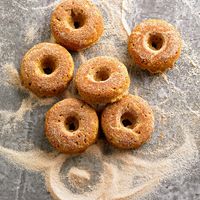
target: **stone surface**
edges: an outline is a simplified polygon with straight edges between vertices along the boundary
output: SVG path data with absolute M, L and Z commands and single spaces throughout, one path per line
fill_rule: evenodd
M 179 174 L 175 171 L 173 175 L 162 180 L 156 188 L 144 197 L 138 199 L 166 200 L 170 199 L 177 200 L 200 200 L 200 162 L 199 158 L 200 140 L 200 97 L 199 93 L 200 89 L 200 61 L 199 57 L 200 51 L 200 1 L 196 0 L 169 0 L 165 1 L 159 0 L 134 0 L 114 1 L 95 0 L 95 2 L 100 9 L 105 19 L 105 31 L 101 40 L 93 47 L 80 53 L 72 53 L 75 61 L 76 68 L 85 60 L 95 56 L 104 55 L 115 56 L 125 63 L 128 68 L 132 83 L 131 84 L 130 93 L 135 93 L 148 100 L 154 111 L 156 121 L 154 134 L 150 142 L 137 151 L 133 151 L 133 155 L 143 159 L 154 161 L 167 158 L 171 152 L 175 152 L 185 142 L 186 138 L 183 132 L 188 132 L 190 137 L 194 138 L 193 144 L 196 151 L 189 162 L 182 162 L 184 166 L 180 166 L 180 169 L 184 169 L 183 173 Z M 0 0 L 0 6 L 0 100 L 0 145 L 7 148 L 19 151 L 26 151 L 38 148 L 47 151 L 51 151 L 52 149 L 43 134 L 44 120 L 44 114 L 53 102 L 42 105 L 31 101 L 31 108 L 24 112 L 23 120 L 20 120 L 20 109 L 29 105 L 26 99 L 30 94 L 14 84 L 14 76 L 8 75 L 14 73 L 13 68 L 19 70 L 20 65 L 20 61 L 26 51 L 35 44 L 44 41 L 50 41 L 50 28 L 49 23 L 51 11 L 59 1 L 57 0 Z M 122 25 L 123 21 L 128 33 L 134 25 L 147 18 L 162 18 L 177 26 L 181 33 L 184 41 L 184 45 L 181 57 L 174 68 L 162 76 L 152 75 L 133 66 L 132 62 L 127 52 L 127 33 Z M 45 180 L 41 173 L 32 172 L 11 163 L 2 154 L 0 157 L 0 200 L 50 200 L 51 198 L 45 187 Z M 101 164 L 94 159 L 89 158 L 85 160 L 94 177 L 97 173 L 97 177 L 93 179 L 93 183 L 98 182 L 101 170 L 96 173 L 95 169 L 101 169 Z M 80 158 L 72 159 L 66 169 L 61 169 L 65 172 L 74 165 L 79 166 L 84 165 L 84 155 Z M 104 155 L 111 155 L 114 150 L 104 146 Z M 71 93 L 75 93 L 72 84 L 69 88 Z M 76 191 L 73 187 L 71 191 Z M 119 20 L 122 17 L 124 21 Z M 179 167 L 175 170 L 179 171 Z

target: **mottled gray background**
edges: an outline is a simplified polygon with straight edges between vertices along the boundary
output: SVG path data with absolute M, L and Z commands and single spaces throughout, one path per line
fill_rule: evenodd
M 130 6 L 128 11 L 124 11 L 128 22 L 131 27 L 145 18 L 163 18 L 176 25 L 181 32 L 185 43 L 184 49 L 180 59 L 176 65 L 176 67 L 167 73 L 169 84 L 161 77 L 155 76 L 151 76 L 146 72 L 144 72 L 139 69 L 129 70 L 131 77 L 133 77 L 131 91 L 134 94 L 134 89 L 133 85 L 138 85 L 138 94 L 148 100 L 152 106 L 157 106 L 170 115 L 169 122 L 163 127 L 156 123 L 156 130 L 151 142 L 144 147 L 144 150 L 157 145 L 158 132 L 171 132 L 172 133 L 160 147 L 167 145 L 168 140 L 174 140 L 174 148 L 180 144 L 181 132 L 182 128 L 187 128 L 194 137 L 199 150 L 200 142 L 199 132 L 200 126 L 200 81 L 200 69 L 199 65 L 200 61 L 199 56 L 200 50 L 200 1 L 196 0 L 137 0 L 133 1 L 128 1 Z M 48 41 L 50 37 L 50 31 L 49 22 L 54 0 L 0 0 L 0 65 L 1 69 L 6 64 L 13 64 L 19 71 L 20 61 L 25 52 L 35 44 L 44 41 Z M 46 190 L 43 177 L 40 173 L 30 172 L 10 164 L 4 157 L 0 157 L 0 200 L 47 200 L 52 199 Z M 17 150 L 27 150 L 36 147 L 49 151 L 50 147 L 43 134 L 43 122 L 44 116 L 43 114 L 51 105 L 37 108 L 31 112 L 27 112 L 23 123 L 18 123 L 12 127 L 12 116 L 8 121 L 0 115 L 0 145 Z M 159 187 L 144 199 L 175 200 L 200 200 L 200 160 L 192 165 L 190 169 L 180 176 L 175 176 L 162 182 Z M 2 73 L 0 78 L 1 82 L 0 89 L 0 107 L 1 111 L 16 111 L 20 106 L 22 101 L 28 94 L 9 84 L 2 84 L 6 79 Z M 121 60 L 127 65 L 131 65 L 127 53 L 126 38 L 118 38 L 115 31 L 112 36 L 116 38 L 116 49 L 120 50 L 112 53 L 115 56 L 121 56 Z M 106 32 L 99 44 L 105 44 L 105 49 L 92 55 L 107 55 L 107 50 L 106 45 L 109 44 L 109 37 Z M 106 11 L 99 0 L 98 5 L 104 16 L 109 18 L 107 9 Z M 86 57 L 90 59 L 90 53 L 98 49 L 98 45 L 85 52 Z M 73 53 L 77 67 L 80 61 L 79 54 Z M 116 25 L 105 22 L 107 27 Z M 121 10 L 115 10 L 120 14 Z M 5 126 L 11 126 L 7 130 Z M 110 7 L 115 4 L 114 0 Z M 120 2 L 116 1 L 116 5 Z

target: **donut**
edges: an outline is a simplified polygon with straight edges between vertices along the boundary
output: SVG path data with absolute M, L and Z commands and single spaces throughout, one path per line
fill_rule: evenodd
M 76 153 L 83 152 L 88 147 L 95 142 L 98 134 L 98 118 L 95 110 L 82 101 L 74 98 L 68 98 L 70 99 L 65 99 L 57 103 L 46 113 L 45 124 L 45 132 L 48 139 L 52 146 L 61 152 L 66 153 Z
M 75 84 L 78 91 L 83 100 L 91 104 L 104 104 L 117 101 L 118 100 L 128 93 L 128 89 L 130 84 L 130 80 L 126 66 L 117 59 L 112 57 L 100 56 L 101 57 L 96 57 L 89 60 L 80 66 L 75 77 Z
M 135 27 L 129 37 L 128 46 L 128 50 L 135 63 L 135 64 L 139 65 L 142 69 L 146 69 L 152 73 L 161 73 L 173 67 L 174 63 L 176 62 L 180 55 L 182 46 L 182 42 L 181 37 L 179 33 L 174 26 L 163 20 L 155 19 L 149 19 L 145 20 Z
M 63 47 L 57 44 L 47 43 L 41 43 L 36 45 L 27 52 L 24 57 L 21 64 L 20 75 L 22 84 L 27 88 L 40 97 L 49 97 L 54 96 L 59 94 L 65 90 L 73 75 L 74 65 L 73 60 L 71 56 L 67 50 Z
M 153 113 L 150 107 L 147 102 L 140 97 L 131 95 L 129 94 L 119 101 L 109 105 L 103 110 L 101 117 L 101 125 L 107 139 L 110 143 L 116 147 L 124 149 L 134 149 L 139 147 L 145 142 L 149 139 L 153 131 L 154 125 L 154 120 Z
M 93 5 L 90 1 L 86 0 L 67 0 L 57 6 L 57 7 L 52 14 L 51 19 L 51 27 L 52 33 L 57 43 L 58 43 L 70 50 L 74 51 L 78 51 L 87 48 L 98 41 L 103 32 L 104 27 L 103 20 L 100 12 L 95 5 Z

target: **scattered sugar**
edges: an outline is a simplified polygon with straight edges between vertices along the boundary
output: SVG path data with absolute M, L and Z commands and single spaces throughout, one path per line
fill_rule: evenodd
M 87 171 L 79 169 L 75 167 L 72 167 L 69 171 L 67 175 L 68 178 L 70 183 L 78 188 L 78 187 L 82 187 L 87 184 L 90 179 L 90 175 Z
M 61 177 L 65 176 L 74 187 L 87 186 L 92 178 L 91 171 L 80 169 L 74 165 L 66 174 L 62 174 L 63 163 L 69 160 L 73 156 L 54 153 L 47 153 L 38 149 L 34 149 L 30 151 L 24 152 L 17 151 L 0 146 L 0 154 L 6 158 L 12 163 L 22 167 L 28 170 L 41 171 L 45 173 L 46 182 L 47 188 L 54 199 L 63 200 L 67 198 L 71 200 L 101 199 L 116 199 L 121 200 L 129 198 L 134 199 L 138 199 L 150 193 L 157 187 L 161 181 L 176 175 L 183 173 L 193 165 L 198 160 L 198 152 L 194 138 L 186 128 L 182 133 L 177 132 L 177 144 L 176 149 L 170 140 L 164 150 L 160 146 L 152 152 L 150 144 L 147 149 L 143 148 L 134 153 L 131 151 L 121 151 L 112 149 L 111 154 L 105 154 L 103 150 L 105 146 L 104 142 L 100 141 L 96 144 L 90 147 L 82 156 L 83 164 L 89 162 L 84 155 L 88 154 L 92 157 L 94 157 L 102 164 L 101 176 L 99 180 L 91 191 L 80 194 L 73 193 L 62 181 Z M 127 34 L 129 35 L 132 27 L 130 27 L 125 16 L 130 3 L 128 0 L 121 2 L 114 1 L 115 5 L 111 0 L 101 2 L 101 8 L 108 19 L 105 25 L 107 34 L 111 35 L 115 30 L 113 24 L 120 29 L 118 34 L 120 38 L 127 38 Z M 23 121 L 24 114 L 37 106 L 49 105 L 56 102 L 56 98 L 41 99 L 30 93 L 28 97 L 23 100 L 20 107 L 16 112 L 0 111 L 3 117 L 10 119 L 13 115 L 17 121 Z M 7 63 L 2 67 L 2 72 L 6 79 L 8 84 L 11 84 L 27 92 L 27 90 L 21 86 L 18 73 L 13 63 Z M 117 46 L 119 39 L 113 35 L 113 40 L 110 40 L 108 50 L 110 54 L 113 52 L 117 54 L 119 51 L 119 56 L 123 54 L 122 46 Z M 26 33 L 25 42 L 31 42 L 38 36 L 34 27 L 30 27 Z M 189 62 L 193 67 L 198 67 L 198 63 L 194 60 L 195 55 L 189 56 L 190 48 L 188 44 L 185 55 L 184 61 Z M 166 112 L 168 111 L 155 106 L 153 111 L 161 115 L 160 120 L 161 124 L 167 121 Z M 64 94 L 64 98 L 73 97 L 75 93 L 73 87 Z M 107 46 L 100 41 L 97 45 L 99 52 L 106 50 Z M 161 144 L 164 139 L 168 137 L 164 132 L 159 132 L 159 141 Z M 79 52 L 81 62 L 85 62 L 85 52 Z M 54 5 L 54 2 L 48 6 L 34 8 L 37 9 L 47 9 Z M 172 84 L 168 80 L 166 75 L 161 75 L 167 83 Z M 55 42 L 54 38 L 51 36 L 49 42 Z M 162 158 L 157 158 L 161 151 L 163 154 Z M 135 85 L 135 94 L 138 95 L 138 89 Z M 7 130 L 11 127 L 6 125 L 3 129 Z M 14 1 L 17 6 L 23 6 L 16 1 Z M 121 16 L 116 10 L 122 10 Z M 0 83 L 5 84 L 4 78 Z M 154 158 L 149 160 L 149 155 Z M 92 51 L 96 47 L 91 47 Z M 122 9 L 116 9 L 115 6 Z M 97 166 L 94 165 L 94 171 Z

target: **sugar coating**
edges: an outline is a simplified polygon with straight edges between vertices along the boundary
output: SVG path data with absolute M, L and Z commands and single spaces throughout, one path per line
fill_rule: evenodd
M 74 65 L 73 60 L 70 54 L 66 49 L 61 46 L 57 44 L 45 43 L 39 43 L 29 50 L 25 55 L 22 61 L 21 66 L 20 72 L 22 85 L 23 85 L 34 93 L 38 96 L 43 97 L 48 97 L 55 96 L 59 94 L 65 90 L 73 75 Z M 54 69 L 51 74 L 46 74 L 43 70 L 45 64 Z
M 98 118 L 95 110 L 90 107 L 85 103 L 80 100 L 73 98 L 69 98 L 61 101 L 57 103 L 46 113 L 45 126 L 45 132 L 47 137 L 49 141 L 52 145 L 54 147 L 61 152 L 66 153 L 75 153 L 82 152 L 89 146 L 95 142 L 97 137 L 98 131 Z M 77 130 L 71 131 L 66 127 L 66 120 L 70 118 L 77 119 Z
M 107 106 L 103 112 L 101 118 L 101 124 L 106 137 L 109 142 L 115 146 L 121 148 L 125 149 L 138 148 L 149 139 L 153 131 L 154 127 L 154 120 L 153 113 L 150 107 L 147 102 L 140 97 L 131 95 L 129 94 L 123 98 L 119 101 L 114 103 Z M 124 119 L 129 119 L 133 123 L 126 127 L 122 123 L 122 118 L 124 114 Z
M 64 46 L 69 50 L 78 51 L 87 48 L 98 41 L 101 36 L 103 32 L 104 27 L 103 23 L 103 19 L 100 12 L 95 5 L 93 5 L 90 1 L 86 0 L 69 0 L 64 2 L 57 6 L 52 15 L 51 20 L 51 26 L 52 34 L 54 35 L 56 42 Z
M 96 57 L 89 60 L 80 66 L 77 72 L 75 79 L 75 83 L 78 91 L 80 95 L 86 102 L 94 104 L 103 103 L 109 103 L 114 102 L 122 98 L 126 94 L 127 94 L 130 83 L 130 80 L 126 66 L 117 59 L 112 57 L 106 56 L 99 56 L 101 57 Z
M 167 70 L 167 69 L 172 68 L 175 62 L 179 57 L 181 52 L 182 44 L 181 38 L 179 32 L 170 24 L 163 20 L 153 19 L 145 20 L 136 26 L 129 37 L 128 46 L 129 53 L 134 60 L 135 64 L 139 65 L 142 69 L 146 69 L 152 73 L 160 73 Z M 152 36 L 153 36 L 155 41 L 153 41 L 161 46 L 156 49 L 149 44 Z M 157 44 L 152 44 L 155 45 Z

